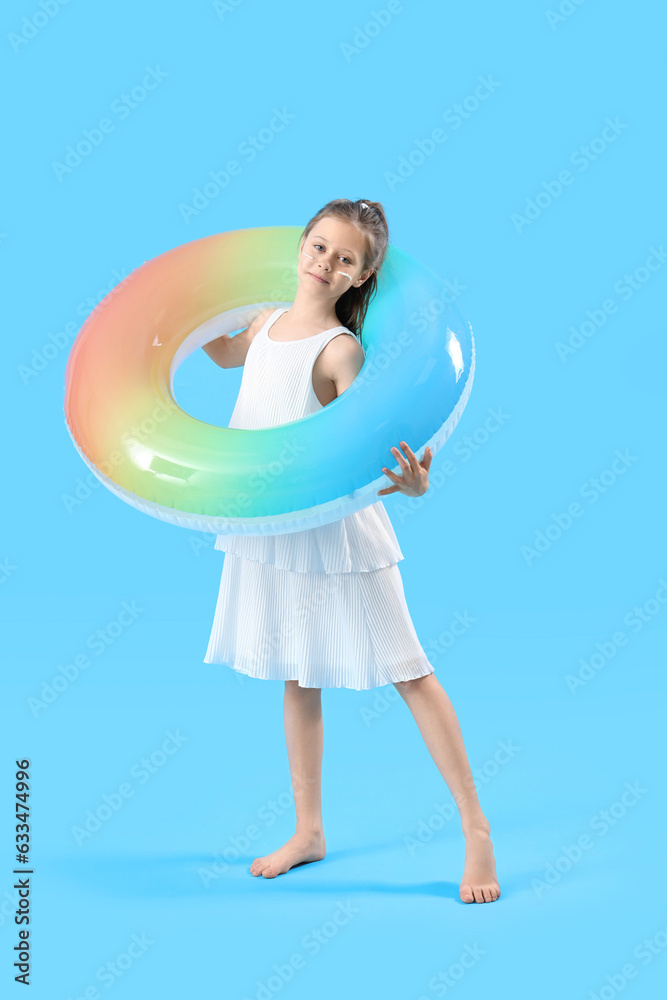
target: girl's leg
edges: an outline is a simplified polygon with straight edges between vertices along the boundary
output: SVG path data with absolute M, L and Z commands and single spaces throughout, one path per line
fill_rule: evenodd
M 286 681 L 284 697 L 284 725 L 296 814 L 296 833 L 284 845 L 271 854 L 254 860 L 250 868 L 251 874 L 271 878 L 289 870 L 293 865 L 322 859 L 326 852 L 321 813 L 321 772 L 323 745 L 323 730 L 320 688 L 302 688 L 297 681 Z
M 451 792 L 458 807 L 466 846 L 464 872 L 459 891 L 463 902 L 487 902 L 496 900 L 500 895 L 490 834 L 490 826 L 479 803 L 458 720 L 450 699 L 433 673 L 410 681 L 398 682 L 394 685 L 410 709 L 434 761 Z

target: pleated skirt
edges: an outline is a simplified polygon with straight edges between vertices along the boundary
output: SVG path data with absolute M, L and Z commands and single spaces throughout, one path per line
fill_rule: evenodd
M 363 572 L 326 573 L 294 571 L 226 552 L 213 624 L 204 662 L 228 665 L 240 673 L 263 679 L 296 680 L 302 687 L 368 689 L 433 673 L 433 668 L 420 644 L 406 602 L 401 575 L 396 564 Z

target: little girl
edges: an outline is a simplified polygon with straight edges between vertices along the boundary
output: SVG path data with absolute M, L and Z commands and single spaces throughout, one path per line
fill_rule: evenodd
M 325 857 L 320 790 L 323 740 L 321 688 L 343 687 L 361 690 L 393 683 L 413 714 L 423 738 L 458 807 L 466 849 L 460 897 L 463 902 L 490 902 L 500 898 L 488 821 L 481 810 L 456 715 L 419 642 L 405 600 L 398 562 L 404 558 L 382 500 L 328 525 L 275 536 L 218 535 L 215 548 L 226 552 L 211 635 L 204 662 L 225 664 L 253 677 L 285 680 L 284 725 L 296 814 L 296 834 L 272 854 L 254 859 L 250 872 L 270 879 L 298 865 Z M 240 392 L 228 426 L 253 430 L 295 421 L 322 408 L 350 387 L 363 365 L 365 354 L 359 338 L 388 244 L 387 222 L 381 203 L 336 199 L 326 204 L 308 223 L 301 237 L 297 266 L 298 288 L 291 307 L 264 309 L 246 330 L 211 341 L 203 348 L 220 368 L 244 366 Z M 421 463 L 404 440 L 390 450 L 402 473 L 382 469 L 393 485 L 379 491 L 378 496 L 400 491 L 411 497 L 426 493 L 432 453 L 428 447 Z

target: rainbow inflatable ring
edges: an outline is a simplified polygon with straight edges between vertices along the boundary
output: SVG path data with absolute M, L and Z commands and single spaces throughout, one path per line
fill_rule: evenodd
M 173 394 L 173 374 L 188 355 L 212 339 L 244 329 L 262 308 L 291 305 L 297 288 L 296 266 L 301 227 L 260 227 L 217 234 L 176 247 L 138 267 L 98 305 L 84 323 L 71 348 L 65 372 L 64 412 L 67 429 L 84 462 L 111 492 L 144 513 L 180 526 L 206 532 L 257 535 L 286 533 L 330 523 L 377 501 L 377 490 L 392 485 L 381 466 L 401 474 L 390 448 L 405 439 L 420 460 L 428 444 L 435 455 L 458 423 L 470 393 L 474 371 L 474 342 L 471 328 L 458 313 L 443 282 L 407 254 L 390 245 L 362 331 L 366 361 L 352 386 L 324 408 L 299 420 L 267 429 L 231 429 L 200 421 L 178 407 Z

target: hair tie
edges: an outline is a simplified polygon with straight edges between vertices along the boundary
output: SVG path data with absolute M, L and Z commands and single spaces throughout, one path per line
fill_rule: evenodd
M 366 203 L 362 201 L 360 204 L 362 208 L 363 210 L 363 208 L 367 209 L 371 207 Z

